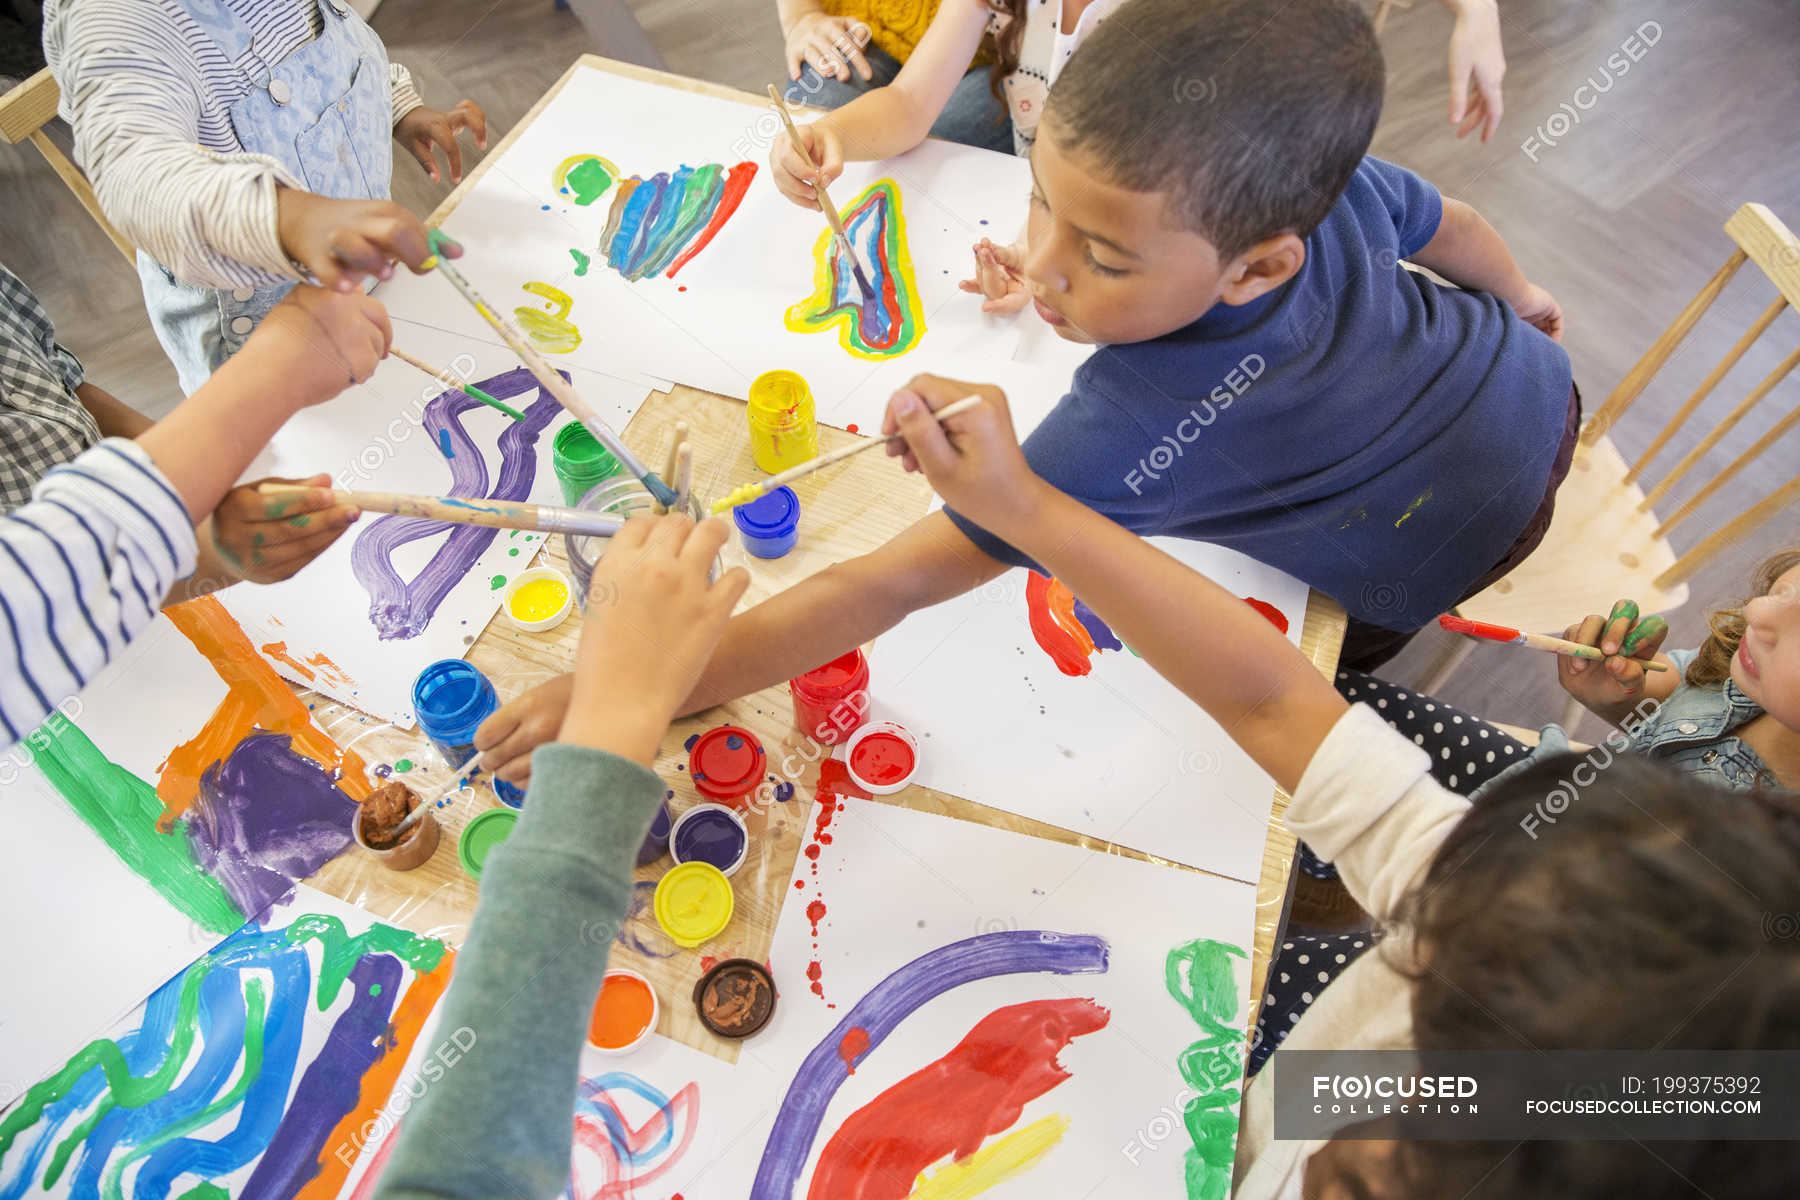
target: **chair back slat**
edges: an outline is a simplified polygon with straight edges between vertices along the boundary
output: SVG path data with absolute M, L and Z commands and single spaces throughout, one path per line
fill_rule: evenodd
M 0 96 L 0 138 L 11 144 L 29 140 L 135 270 L 136 250 L 105 216 L 86 177 L 49 137 L 42 128 L 57 115 L 60 91 L 51 71 L 46 67 Z
M 1705 539 L 1655 579 L 1655 586 L 1671 587 L 1691 577 L 1712 558 L 1745 538 L 1770 520 L 1786 506 L 1800 499 L 1800 474 L 1775 492 Z
M 1647 511 L 1664 496 L 1708 453 L 1747 416 L 1766 395 L 1800 364 L 1800 348 L 1796 348 L 1772 371 L 1711 431 L 1695 446 L 1645 498 L 1639 505 L 1639 511 Z
M 1800 407 L 1796 407 L 1761 438 L 1693 496 L 1674 514 L 1655 530 L 1654 537 L 1664 537 L 1679 523 L 1689 516 L 1749 464 L 1757 459 L 1773 445 L 1800 423 Z

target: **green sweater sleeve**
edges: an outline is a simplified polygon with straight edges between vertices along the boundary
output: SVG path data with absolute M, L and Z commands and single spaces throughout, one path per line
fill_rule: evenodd
M 657 776 L 640 765 L 606 752 L 553 743 L 535 751 L 529 796 L 513 835 L 491 854 L 484 869 L 479 904 L 468 941 L 458 955 L 435 1037 L 440 1041 L 466 1029 L 456 1043 L 469 1048 L 410 1108 L 376 1194 L 382 1200 L 418 1197 L 552 1197 L 568 1183 L 579 1054 L 612 942 L 630 902 L 636 853 L 664 789 Z

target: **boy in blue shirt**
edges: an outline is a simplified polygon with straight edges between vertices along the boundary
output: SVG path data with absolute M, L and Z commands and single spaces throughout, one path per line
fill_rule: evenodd
M 1522 275 L 1499 237 L 1478 214 L 1404 170 L 1364 156 L 1381 107 L 1381 54 L 1364 14 L 1349 0 L 1292 0 L 1273 27 L 1263 0 L 1131 0 L 1079 48 L 1053 88 L 1032 157 L 1034 184 L 1023 274 L 1039 315 L 1067 339 L 1101 344 L 1062 401 L 1024 443 L 1034 472 L 1135 532 L 1218 542 L 1288 571 L 1339 600 L 1353 617 L 1344 662 L 1370 667 L 1392 653 L 1416 629 L 1526 556 L 1547 528 L 1553 493 L 1572 455 L 1578 412 L 1556 301 Z M 791 677 L 877 635 L 914 610 L 947 600 L 1031 559 L 953 509 L 931 514 L 875 552 L 830 568 L 734 619 L 689 705 L 702 708 Z M 568 685 L 556 680 L 498 711 L 476 736 L 490 764 L 526 773 L 525 753 L 555 730 Z M 894 403 L 941 402 L 993 388 L 921 376 Z M 1442 286 L 1400 264 L 1426 266 L 1462 288 Z

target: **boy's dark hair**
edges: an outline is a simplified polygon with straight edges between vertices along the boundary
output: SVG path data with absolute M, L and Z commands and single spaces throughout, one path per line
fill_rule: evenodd
M 1226 261 L 1264 239 L 1289 231 L 1303 237 L 1318 225 L 1338 198 L 1367 151 L 1383 100 L 1384 68 L 1378 43 L 1366 15 L 1350 0 L 1292 0 L 1276 6 L 1262 0 L 1129 0 L 1087 37 L 1059 75 L 1046 103 L 1045 131 L 1063 149 L 1084 153 L 1119 186 L 1132 191 L 1167 192 L 1181 226 L 1205 237 Z
M 1414 930 L 1418 953 L 1412 1002 L 1414 1038 L 1423 1061 L 1438 1051 L 1598 1049 L 1797 1050 L 1800 1042 L 1800 806 L 1791 795 L 1720 791 L 1638 757 L 1617 758 L 1601 746 L 1586 756 L 1599 771 L 1585 788 L 1572 782 L 1577 756 L 1554 757 L 1509 780 L 1481 799 L 1443 842 L 1424 881 L 1402 907 L 1400 919 Z M 1789 1142 L 1655 1142 L 1654 1154 L 1632 1141 L 1478 1143 L 1402 1142 L 1399 1158 L 1408 1196 L 1488 1198 L 1554 1196 L 1656 1198 L 1677 1196 L 1756 1197 L 1790 1194 L 1800 1156 Z M 1542 807 L 1564 801 L 1553 825 L 1542 821 Z

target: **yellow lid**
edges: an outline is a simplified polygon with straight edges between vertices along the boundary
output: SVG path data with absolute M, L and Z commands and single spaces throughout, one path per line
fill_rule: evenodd
M 734 894 L 729 880 L 719 868 L 709 863 L 691 861 L 674 866 L 660 880 L 654 893 L 653 912 L 659 924 L 678 945 L 690 948 L 699 946 L 715 937 L 729 925 L 734 911 Z

